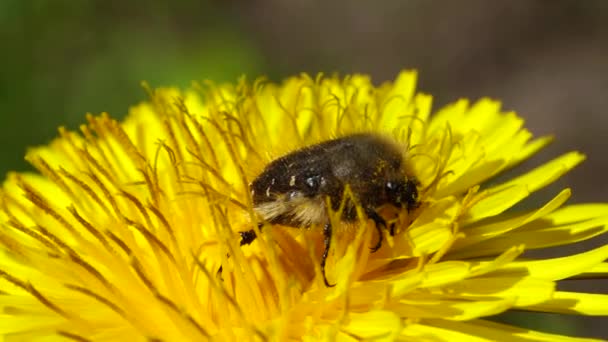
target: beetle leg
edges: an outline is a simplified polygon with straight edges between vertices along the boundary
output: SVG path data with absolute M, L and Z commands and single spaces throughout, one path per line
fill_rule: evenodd
M 367 216 L 373 221 L 374 221 L 376 229 L 378 233 L 378 241 L 375 246 L 374 246 L 370 248 L 372 253 L 373 253 L 380 249 L 381 246 L 383 241 L 383 233 L 382 228 L 386 229 L 387 228 L 386 221 L 374 210 L 370 208 L 366 210 L 366 212 Z
M 223 271 L 223 267 L 221 264 L 216 273 L 216 277 L 221 281 L 223 281 L 222 273 Z
M 241 237 L 240 246 L 247 245 L 251 244 L 257 237 L 257 235 L 254 229 L 249 229 L 251 230 L 245 231 L 239 232 L 239 233 Z M 263 224 L 262 223 L 258 223 L 258 229 L 261 230 L 263 226 Z
M 239 232 L 241 238 L 240 245 L 240 246 L 247 245 L 251 244 L 257 237 L 257 235 L 254 229 L 249 229 L 251 230 Z M 216 274 L 221 280 L 223 280 L 221 276 L 223 270 L 223 266 L 220 266 Z M 258 223 L 258 229 L 262 229 L 263 225 L 262 223 Z
M 224 280 L 222 275 L 223 269 L 223 265 L 220 265 L 216 273 L 216 277 L 221 281 L 223 281 Z M 226 254 L 227 258 L 230 258 L 230 254 Z
M 332 287 L 336 285 L 334 284 L 330 284 L 327 279 L 325 270 L 326 260 L 328 256 L 330 247 L 332 234 L 332 230 L 331 223 L 327 222 L 329 223 L 326 223 L 323 230 L 324 240 L 324 251 L 320 262 L 322 275 L 323 275 L 324 282 L 327 287 Z

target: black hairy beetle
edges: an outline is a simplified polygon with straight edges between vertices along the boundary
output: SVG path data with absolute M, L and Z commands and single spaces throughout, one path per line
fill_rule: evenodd
M 349 186 L 357 202 L 346 200 L 341 215 L 341 221 L 350 222 L 357 220 L 357 204 L 361 207 L 368 218 L 374 221 L 379 237 L 378 241 L 371 249 L 373 253 L 381 247 L 383 239 L 382 227 L 387 228 L 386 221 L 378 214 L 377 209 L 385 205 L 390 205 L 410 211 L 419 205 L 417 181 L 407 170 L 405 148 L 385 136 L 369 133 L 359 133 L 323 142 L 294 151 L 269 163 L 250 185 L 251 194 L 253 199 L 254 210 L 265 222 L 300 228 L 322 224 L 324 236 L 324 250 L 321 260 L 321 268 L 326 286 L 330 286 L 325 273 L 325 265 L 331 243 L 332 229 L 329 218 L 326 198 L 329 198 L 332 210 L 338 210 L 343 200 L 345 187 Z M 256 234 L 254 229 L 241 232 L 241 245 L 247 245 L 255 240 Z M 390 234 L 394 235 L 394 227 L 390 227 Z

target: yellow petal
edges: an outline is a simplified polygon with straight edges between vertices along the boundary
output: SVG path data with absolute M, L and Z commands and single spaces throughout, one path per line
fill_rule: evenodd
M 500 274 L 519 273 L 526 274 L 536 278 L 550 280 L 561 280 L 579 274 L 600 264 L 604 260 L 608 259 L 608 244 L 601 247 L 585 252 L 565 257 L 538 260 L 520 261 L 514 261 L 505 266 L 500 270 Z
M 515 154 L 510 161 L 510 166 L 514 166 L 522 161 L 527 159 L 549 144 L 554 139 L 551 137 L 541 137 L 534 140 L 520 147 L 515 153 Z
M 464 221 L 463 224 L 474 221 L 477 221 L 490 216 L 495 216 L 503 212 L 527 197 L 530 193 L 526 185 L 515 185 L 515 186 L 498 189 L 489 189 L 477 195 L 482 198 L 470 208 Z
M 569 224 L 604 216 L 608 216 L 608 204 L 592 203 L 588 204 L 576 204 L 567 206 L 559 209 L 559 210 L 552 213 L 544 218 L 528 225 L 528 229 L 541 229 L 549 223 L 557 226 Z
M 402 327 L 401 319 L 394 312 L 388 311 L 371 311 L 364 313 L 352 313 L 348 314 L 345 324 L 340 327 L 341 331 L 360 339 L 379 341 L 393 341 L 400 331 Z
M 456 282 L 462 280 L 470 274 L 470 264 L 462 261 L 447 261 L 425 266 L 423 271 L 425 276 L 424 281 L 418 286 L 422 288 L 441 286 L 447 284 Z
M 434 195 L 439 198 L 463 193 L 468 189 L 476 185 L 481 183 L 489 178 L 507 165 L 506 160 L 477 160 L 469 169 L 461 169 L 458 177 L 452 177 L 450 178 L 446 177 L 445 186 L 438 189 Z
M 411 225 L 406 232 L 395 239 L 396 249 L 406 252 L 410 250 L 405 246 L 413 246 L 413 256 L 418 256 L 427 255 L 441 249 L 452 237 L 452 225 L 459 211 L 460 205 L 454 198 L 448 197 L 430 205 Z M 403 254 L 399 256 L 407 256 Z
M 465 99 L 461 99 L 456 102 L 448 105 L 438 110 L 435 114 L 433 118 L 429 123 L 428 130 L 428 134 L 431 136 L 439 135 L 449 126 L 453 126 L 452 122 L 462 122 L 467 112 L 469 105 L 469 101 Z
M 581 314 L 593 316 L 604 316 L 608 315 L 608 294 L 597 294 L 574 292 L 556 291 L 553 297 L 547 301 L 524 308 L 529 310 L 550 312 L 568 314 Z
M 489 261 L 478 260 L 470 263 L 471 264 L 470 277 L 474 277 L 483 275 L 490 272 L 495 271 L 506 265 L 508 265 L 524 252 L 524 245 L 516 246 L 509 249 L 502 254 L 495 258 Z
M 556 226 L 551 219 L 551 215 L 546 219 L 541 219 L 524 226 L 517 230 L 505 235 L 496 237 L 470 246 L 455 253 L 449 255 L 450 258 L 469 258 L 482 256 L 495 255 L 515 245 L 525 244 L 526 249 L 533 249 L 564 245 L 586 240 L 605 233 L 608 231 L 608 216 L 604 216 L 593 218 L 583 221 Z
M 570 152 L 555 159 L 520 176 L 519 176 L 496 187 L 496 189 L 500 189 L 510 187 L 514 185 L 527 185 L 529 192 L 534 192 L 550 184 L 579 164 L 585 159 L 585 156 L 577 152 Z
M 466 239 L 457 240 L 449 252 L 450 257 L 458 257 L 458 251 L 466 247 L 484 240 L 506 233 L 523 225 L 545 216 L 557 209 L 570 197 L 571 193 L 570 189 L 565 189 L 555 197 L 539 209 L 516 215 L 496 218 L 488 222 L 483 222 L 463 227 L 462 231 L 466 234 Z
M 515 298 L 492 298 L 485 300 L 477 300 L 455 299 L 438 296 L 436 297 L 415 298 L 411 300 L 403 299 L 398 302 L 389 304 L 386 308 L 404 317 L 425 319 L 432 318 L 441 318 L 451 320 L 469 320 L 498 314 L 512 307 L 515 301 Z
M 553 282 L 527 277 L 505 277 L 486 275 L 486 276 L 471 278 L 452 284 L 443 287 L 443 291 L 453 297 L 465 298 L 477 298 L 484 296 L 492 297 L 511 298 L 515 299 L 514 306 L 526 306 L 541 303 L 551 298 L 554 291 L 555 285 Z
M 528 342 L 535 341 L 558 342 L 599 342 L 599 340 L 545 333 L 483 320 L 476 320 L 465 322 L 442 320 L 433 320 L 429 319 L 419 324 L 408 326 L 404 330 L 403 335 L 412 336 L 414 333 L 421 337 L 432 336 L 441 341 L 472 341 L 476 342 L 493 341 Z
M 407 271 L 403 276 L 396 280 L 391 283 L 391 287 L 390 298 L 400 297 L 404 294 L 414 290 L 423 281 L 424 277 L 424 273 L 420 272 L 417 270 Z
M 409 114 L 407 108 L 411 106 L 410 102 L 411 102 L 414 96 L 417 73 L 414 71 L 402 71 L 397 77 L 391 90 L 388 94 L 383 105 L 382 116 L 379 123 L 379 129 L 386 131 L 391 131 L 395 128 L 405 124 L 409 126 L 408 122 L 412 119 L 409 118 L 398 125 L 399 119 Z
M 608 262 L 604 262 L 604 263 L 599 264 L 586 271 L 579 276 L 572 278 L 581 278 L 586 279 L 584 278 L 597 279 L 608 278 Z
M 412 251 L 412 256 L 422 256 L 431 254 L 441 249 L 453 236 L 451 226 L 440 222 L 432 222 L 422 226 L 409 230 L 406 235 L 409 240 L 413 243 L 414 247 Z

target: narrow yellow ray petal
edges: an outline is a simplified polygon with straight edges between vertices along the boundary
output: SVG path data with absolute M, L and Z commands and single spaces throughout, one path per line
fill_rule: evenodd
M 600 340 L 552 334 L 521 328 L 483 320 L 476 320 L 465 322 L 442 320 L 431 320 L 429 319 L 414 327 L 409 326 L 403 331 L 408 333 L 410 329 L 426 331 L 430 334 L 438 336 L 440 341 L 498 341 L 521 342 L 539 341 L 552 342 L 599 342 Z M 425 329 L 419 326 L 424 324 Z
M 463 221 L 463 224 L 483 219 L 491 216 L 495 216 L 500 214 L 527 197 L 530 193 L 526 185 L 516 185 L 511 187 L 496 189 L 488 189 L 477 195 L 482 198 L 472 207 L 468 210 L 466 217 Z
M 555 291 L 553 298 L 541 303 L 521 308 L 528 310 L 541 311 L 566 314 L 582 314 L 592 316 L 608 316 L 608 294 L 598 294 L 575 292 Z
M 585 221 L 555 227 L 550 221 L 534 226 L 538 229 L 529 230 L 524 227 L 520 229 L 503 236 L 499 236 L 470 246 L 449 255 L 450 259 L 457 258 L 471 258 L 484 256 L 495 255 L 515 245 L 525 244 L 526 249 L 534 249 L 565 245 L 589 239 L 608 232 L 608 215 Z
M 452 197 L 448 197 L 430 205 L 411 225 L 405 233 L 400 235 L 395 239 L 395 243 L 399 250 L 409 252 L 409 248 L 400 248 L 414 245 L 413 256 L 420 256 L 429 254 L 438 251 L 453 236 L 452 231 L 452 224 L 458 214 L 461 205 Z
M 407 300 L 402 300 L 398 302 L 388 304 L 386 308 L 404 317 L 425 319 L 432 318 L 439 318 L 451 320 L 469 320 L 498 314 L 507 310 L 513 306 L 515 298 L 492 298 L 485 300 L 461 300 L 441 297 L 439 296 L 434 299 L 430 298 Z
M 595 249 L 581 253 L 565 257 L 537 260 L 522 260 L 514 261 L 503 267 L 497 274 L 521 273 L 537 278 L 549 280 L 561 280 L 579 274 L 600 264 L 608 258 L 608 245 L 606 245 Z
M 522 119 L 514 115 L 506 115 L 501 112 L 501 102 L 485 97 L 483 97 L 473 103 L 465 116 L 465 122 L 461 123 L 462 127 L 471 127 L 477 131 L 492 134 L 500 134 L 496 130 L 491 127 L 495 125 L 500 126 L 504 125 L 508 127 L 514 125 L 519 127 L 523 123 Z
M 534 140 L 528 143 L 520 149 L 515 154 L 510 161 L 510 167 L 514 166 L 518 164 L 522 161 L 527 159 L 533 155 L 553 141 L 553 137 L 547 136 L 545 137 L 541 137 Z
M 412 291 L 417 288 L 420 283 L 424 280 L 424 273 L 420 272 L 416 270 L 406 272 L 404 277 L 400 277 L 391 283 L 391 288 L 390 297 L 400 297 L 404 294 Z
M 486 137 L 484 140 L 484 147 L 490 156 L 498 153 L 503 153 L 509 156 L 513 154 L 510 149 L 524 143 L 531 137 L 530 133 L 522 129 L 523 123 L 523 119 L 519 117 L 513 112 L 503 114 L 497 113 L 495 120 L 488 120 L 482 125 L 485 127 L 475 128 Z M 487 119 L 492 117 L 481 112 L 474 113 L 479 117 L 485 115 Z M 470 118 L 472 122 L 478 121 L 473 116 L 474 114 L 470 112 Z M 518 144 L 512 144 L 517 140 Z M 500 126 L 502 129 L 495 129 Z M 472 107 L 472 112 L 476 109 Z
M 479 165 L 467 170 L 457 179 L 452 180 L 449 184 L 444 187 L 439 189 L 434 195 L 441 198 L 446 196 L 460 194 L 477 184 L 479 184 L 496 174 L 496 173 L 507 165 L 505 160 L 487 160 L 489 161 L 480 162 Z
M 441 249 L 451 238 L 453 236 L 451 226 L 444 223 L 432 222 L 425 225 L 409 230 L 406 234 L 407 239 L 412 242 L 415 248 L 412 252 L 412 256 L 424 256 L 435 252 Z
M 585 279 L 587 278 L 592 279 L 608 279 L 608 262 L 603 262 L 603 263 L 596 265 L 590 269 L 586 270 L 585 272 L 579 275 L 573 277 L 571 278 L 578 279 L 578 278 Z
M 429 121 L 428 131 L 427 131 L 430 136 L 438 135 L 442 133 L 445 128 L 450 125 L 451 122 L 461 122 L 464 118 L 466 116 L 467 110 L 469 107 L 469 101 L 465 99 L 459 99 L 459 100 L 444 107 L 438 110 L 434 115 L 433 120 Z
M 470 262 L 471 266 L 470 275 L 472 277 L 480 276 L 493 271 L 497 270 L 506 265 L 508 265 L 512 262 L 524 252 L 524 245 L 515 246 L 507 250 L 497 257 L 489 261 L 485 261 L 481 260 Z
M 608 216 L 608 204 L 601 203 L 590 203 L 588 204 L 575 204 L 564 207 L 548 215 L 541 220 L 528 224 L 526 228 L 531 230 L 535 229 L 543 229 L 549 224 L 557 226 L 574 223 L 604 216 Z
M 401 320 L 396 313 L 389 311 L 381 311 L 377 310 L 364 313 L 350 313 L 346 318 L 346 323 L 340 327 L 341 331 L 360 339 L 379 341 L 393 341 L 400 331 L 402 326 Z
M 570 152 L 559 157 L 522 175 L 512 179 L 496 187 L 496 189 L 506 188 L 515 185 L 527 185 L 530 192 L 534 192 L 552 183 L 566 173 L 579 164 L 585 159 L 584 155 L 577 152 Z
M 494 277 L 490 274 L 489 275 L 468 279 L 442 287 L 446 294 L 454 298 L 478 298 L 482 296 L 492 297 L 511 298 L 515 299 L 514 306 L 526 306 L 541 303 L 551 298 L 554 292 L 555 285 L 553 282 L 529 277 L 502 277 L 498 276 Z
M 395 81 L 394 86 L 388 95 L 383 106 L 382 116 L 380 117 L 379 128 L 389 132 L 398 127 L 398 122 L 399 118 L 405 115 L 404 111 L 409 107 L 415 92 L 415 85 L 417 78 L 417 73 L 414 71 L 402 71 L 397 77 Z
M 425 276 L 424 281 L 418 286 L 422 288 L 441 286 L 459 281 L 466 278 L 470 273 L 470 264 L 462 261 L 447 261 L 425 266 L 423 271 Z
M 515 229 L 535 220 L 545 216 L 557 209 L 570 197 L 571 193 L 570 189 L 565 189 L 539 209 L 512 216 L 499 217 L 488 222 L 482 222 L 468 226 L 463 227 L 462 230 L 467 235 L 465 239 L 457 240 L 451 249 L 450 255 L 457 254 L 457 251 L 471 245 L 491 238 L 506 233 L 511 230 Z
M 22 332 L 26 332 L 29 330 L 46 326 L 51 327 L 60 324 L 65 323 L 65 319 L 59 316 L 49 314 L 48 312 L 44 314 L 26 315 L 14 315 L 9 308 L 3 310 L 9 313 L 7 314 L 0 314 L 0 336 L 5 335 L 16 334 Z

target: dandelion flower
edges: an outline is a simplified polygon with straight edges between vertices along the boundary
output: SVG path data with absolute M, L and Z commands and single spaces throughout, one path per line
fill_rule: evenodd
M 516 211 L 513 207 L 584 161 L 579 152 L 569 152 L 543 165 L 501 183 L 489 180 L 535 154 L 551 140 L 547 137 L 533 138 L 515 113 L 501 111 L 499 103 L 485 98 L 472 104 L 462 99 L 431 115 L 431 96 L 415 93 L 415 72 L 401 72 L 395 81 L 377 87 L 363 74 L 344 78 L 301 75 L 276 84 L 260 80 L 250 83 L 243 79 L 234 85 L 200 84 L 185 92 L 174 89 L 149 90 L 150 100 L 133 108 L 122 124 L 105 115 L 89 117 L 78 133 L 60 129 L 60 136 L 48 146 L 31 149 L 26 157 L 40 173 L 10 173 L 0 194 L 0 333 L 6 341 L 38 340 L 115 341 L 244 341 L 329 340 L 354 341 L 367 339 L 413 341 L 580 340 L 488 321 L 487 317 L 510 310 L 534 311 L 580 315 L 608 315 L 608 295 L 557 290 L 556 283 L 563 279 L 606 276 L 608 246 L 558 258 L 534 259 L 521 257 L 524 251 L 576 243 L 605 233 L 608 222 L 608 203 L 566 205 L 571 190 L 564 189 L 539 208 Z M 402 143 L 420 185 L 420 205 L 413 211 L 395 215 L 396 231 L 375 254 L 369 249 L 378 236 L 371 220 L 360 219 L 354 228 L 335 232 L 325 271 L 335 286 L 325 287 L 319 265 L 323 237 L 320 228 L 298 229 L 276 225 L 258 232 L 260 237 L 249 246 L 239 246 L 239 232 L 251 229 L 256 221 L 248 185 L 269 161 L 302 147 L 355 132 L 372 132 L 389 136 Z

